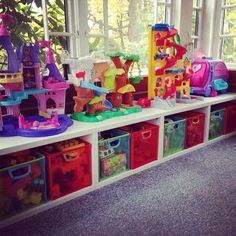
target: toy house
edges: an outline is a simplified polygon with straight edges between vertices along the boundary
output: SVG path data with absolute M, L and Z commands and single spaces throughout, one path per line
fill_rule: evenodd
M 0 76 L 0 84 L 3 88 L 4 92 L 4 96 L 1 96 L 0 103 L 1 108 L 6 107 L 6 113 L 3 117 L 0 113 L 2 122 L 0 136 L 12 136 L 16 135 L 29 136 L 41 136 L 57 134 L 64 131 L 64 130 L 73 123 L 64 113 L 65 107 L 65 96 L 66 90 L 69 86 L 63 79 L 56 65 L 52 50 L 50 47 L 50 43 L 45 41 L 36 42 L 35 44 L 23 44 L 15 53 L 10 39 L 10 35 L 5 25 L 5 21 L 13 20 L 11 16 L 1 14 L 2 22 L 0 32 L 0 42 L 3 48 L 6 50 L 8 58 L 8 67 L 7 71 L 1 71 Z M 22 113 L 24 105 L 24 99 L 32 99 L 37 106 L 34 116 L 26 119 Z M 49 49 L 46 53 L 46 67 L 49 72 L 47 76 L 41 76 L 40 71 L 39 48 L 47 47 Z

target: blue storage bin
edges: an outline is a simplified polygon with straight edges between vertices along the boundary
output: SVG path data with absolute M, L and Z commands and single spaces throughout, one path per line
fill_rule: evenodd
M 45 159 L 42 155 L 28 151 L 21 152 L 15 153 L 0 157 L 0 219 L 3 219 L 38 205 L 42 203 L 47 201 L 46 185 L 45 168 Z
M 100 168 L 100 180 L 106 179 L 107 178 L 118 174 L 128 170 L 129 169 L 130 161 L 130 137 L 129 133 L 126 132 L 122 130 L 115 129 L 113 130 L 105 131 L 100 133 L 100 135 L 98 145 L 99 156 Z

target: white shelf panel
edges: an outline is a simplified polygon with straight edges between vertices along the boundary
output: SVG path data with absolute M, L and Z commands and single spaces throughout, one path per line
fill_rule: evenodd
M 91 134 L 95 132 L 100 132 L 100 131 L 112 129 L 123 126 L 153 119 L 160 117 L 166 111 L 162 111 L 152 108 L 147 108 L 141 112 L 132 114 L 125 116 L 117 117 L 103 121 L 99 122 L 93 123 L 74 121 L 74 124 L 68 128 L 66 132 L 57 135 L 44 137 L 22 137 L 18 136 L 10 137 L 0 137 L 0 155 L 8 154 L 14 152 L 32 148 L 60 141 L 72 138 L 79 137 Z
M 162 110 L 154 108 L 146 108 L 141 112 L 124 116 L 109 119 L 101 122 L 91 123 L 74 121 L 74 124 L 65 132 L 57 135 L 45 137 L 29 137 L 31 138 L 17 136 L 11 137 L 0 137 L 0 156 L 14 152 L 32 148 L 68 139 L 88 135 L 93 133 L 111 129 L 131 124 L 154 119 L 160 118 L 161 116 L 165 116 L 182 112 L 197 109 L 204 107 L 229 101 L 236 99 L 236 93 L 228 93 L 215 97 L 205 98 L 201 102 L 200 100 L 190 104 L 177 104 L 174 108 L 166 110 Z
M 216 97 L 210 97 L 204 98 L 204 101 L 198 100 L 197 101 L 192 103 L 184 104 L 177 103 L 176 106 L 171 109 L 165 110 L 165 115 L 169 115 L 176 114 L 181 112 L 193 110 L 197 109 L 211 105 L 213 105 L 229 101 L 236 99 L 236 94 L 234 93 L 226 93 L 228 94 L 223 94 Z

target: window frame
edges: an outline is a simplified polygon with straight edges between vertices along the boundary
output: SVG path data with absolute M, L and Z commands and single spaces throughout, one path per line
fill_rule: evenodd
M 219 57 L 221 40 L 226 37 L 235 37 L 236 35 L 225 35 L 221 34 L 222 17 L 220 17 L 223 8 L 228 6 L 222 6 L 222 0 L 201 0 L 202 3 L 200 7 L 193 7 L 193 1 L 185 0 L 173 0 L 169 2 L 161 2 L 158 0 L 154 1 L 156 7 L 154 12 L 158 12 L 157 7 L 160 5 L 164 5 L 170 8 L 171 15 L 170 24 L 173 24 L 179 31 L 181 39 L 181 44 L 186 44 L 189 40 L 189 36 L 193 39 L 198 39 L 198 43 L 197 43 L 199 51 L 207 55 L 215 58 Z M 47 22 L 47 13 L 46 8 L 47 4 L 47 0 L 41 0 L 43 8 L 43 15 L 45 34 L 45 39 L 49 39 L 50 36 L 65 36 L 69 38 L 69 50 L 70 54 L 73 58 L 77 58 L 89 55 L 89 37 L 99 36 L 104 38 L 104 45 L 107 49 L 108 41 L 108 0 L 102 0 L 103 6 L 104 28 L 104 34 L 99 35 L 95 34 L 89 34 L 88 19 L 88 4 L 86 0 L 81 1 L 77 0 L 69 0 L 65 1 L 67 5 L 67 13 L 66 11 L 68 22 L 68 32 L 49 32 Z M 191 35 L 191 27 L 192 12 L 195 10 L 200 11 L 198 35 Z M 236 63 L 232 63 L 229 67 L 236 67 Z M 154 22 L 156 23 L 157 16 L 155 13 Z M 204 27 L 204 25 L 209 25 L 209 27 Z

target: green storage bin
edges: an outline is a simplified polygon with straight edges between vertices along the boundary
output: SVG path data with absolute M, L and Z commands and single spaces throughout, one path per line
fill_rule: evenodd
M 219 110 L 215 110 L 211 111 L 210 117 L 209 134 L 209 140 L 216 138 L 224 134 L 224 125 L 225 109 L 217 109 Z
M 183 119 L 176 117 L 168 117 L 170 118 L 165 118 L 164 131 L 164 151 L 163 156 L 165 157 L 180 151 L 184 149 L 185 133 L 185 119 Z

